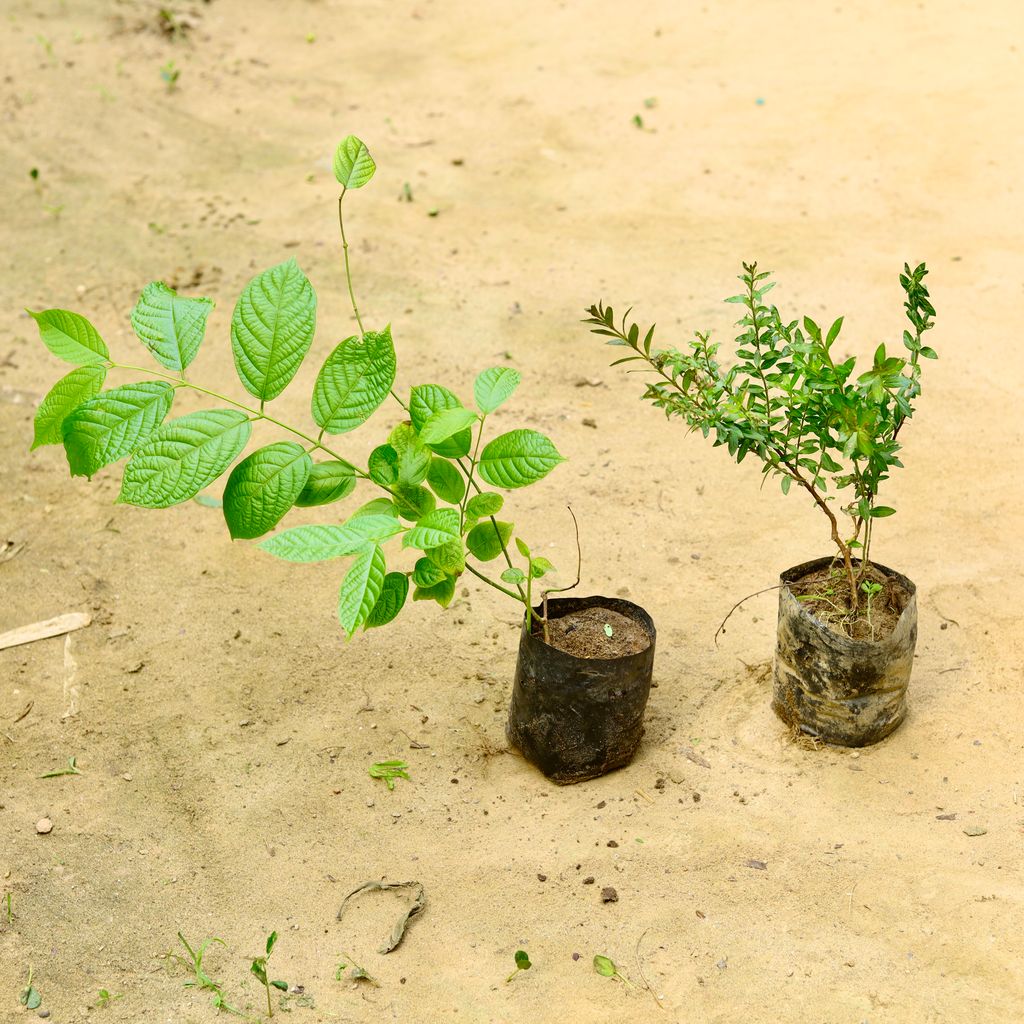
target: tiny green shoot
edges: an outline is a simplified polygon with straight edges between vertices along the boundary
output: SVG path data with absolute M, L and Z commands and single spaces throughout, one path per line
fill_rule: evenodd
M 180 69 L 176 68 L 175 63 L 172 59 L 160 68 L 160 75 L 162 79 L 166 84 L 168 92 L 172 92 L 176 89 L 178 81 L 180 77 Z
M 875 629 L 872 620 L 872 601 L 883 589 L 882 585 L 876 582 L 864 580 L 861 585 L 861 590 L 866 596 L 866 618 L 871 631 L 872 639 L 875 639 Z
M 365 968 L 360 965 L 344 950 L 339 955 L 341 959 L 336 967 L 335 980 L 344 982 L 346 968 L 352 967 L 347 979 L 354 982 L 365 981 L 375 987 L 380 987 L 379 983 Z
M 622 976 L 614 962 L 608 957 L 601 955 L 595 955 L 593 962 L 595 971 L 601 976 L 616 979 L 620 981 L 628 987 L 635 990 L 636 986 L 623 976 Z
M 70 775 L 80 775 L 84 773 L 76 766 L 76 757 L 73 756 L 68 759 L 67 767 L 56 769 L 40 776 L 41 779 L 53 778 Z
M 12 892 L 8 891 L 5 896 L 6 910 L 6 916 L 8 925 L 13 924 L 14 918 L 12 907 Z
M 30 964 L 28 971 L 28 979 L 25 987 L 21 992 L 19 998 L 19 1003 L 29 1010 L 34 1010 L 39 1008 L 42 1002 L 42 998 L 39 992 L 33 985 L 34 971 Z
M 411 781 L 407 772 L 408 766 L 406 762 L 397 759 L 387 761 L 377 762 L 370 766 L 368 773 L 372 778 L 381 779 L 385 782 L 390 792 L 395 790 L 395 779 L 402 778 Z
M 123 994 L 113 994 L 104 988 L 101 988 L 98 993 L 97 1001 L 95 1005 L 98 1008 L 106 1008 L 111 1003 L 119 999 L 124 998 Z
M 510 983 L 518 976 L 519 972 L 529 970 L 532 964 L 527 953 L 523 950 L 517 950 L 514 955 L 515 968 L 506 980 L 506 984 Z
M 268 973 L 268 963 L 279 936 L 275 930 L 267 937 L 264 955 L 253 959 L 250 966 L 250 971 L 263 984 L 266 993 L 268 1016 L 273 1018 L 273 1010 L 270 991 L 271 987 L 287 993 L 288 986 L 287 982 L 280 980 L 270 980 Z
M 221 983 L 216 981 L 208 974 L 203 965 L 203 959 L 208 947 L 213 944 L 226 945 L 219 937 L 206 938 L 194 949 L 179 930 L 177 936 L 188 955 L 187 959 L 179 954 L 171 952 L 165 956 L 181 964 L 192 974 L 193 980 L 184 982 L 184 987 L 194 987 L 201 991 L 208 991 L 212 993 L 212 1005 L 218 1010 L 224 1010 L 239 1016 L 245 1016 L 241 1012 L 228 1004 L 224 995 Z

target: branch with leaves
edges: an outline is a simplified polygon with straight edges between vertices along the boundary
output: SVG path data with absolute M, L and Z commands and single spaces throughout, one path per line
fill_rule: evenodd
M 515 524 L 497 518 L 505 502 L 500 490 L 515 490 L 540 480 L 564 460 L 550 439 L 533 429 L 512 429 L 484 441 L 488 418 L 516 392 L 521 374 L 509 367 L 490 367 L 475 377 L 474 408 L 467 408 L 453 391 L 437 383 L 413 387 L 406 402 L 395 391 L 397 361 L 390 326 L 366 331 L 355 297 L 343 213 L 345 195 L 369 183 L 377 167 L 362 141 L 350 135 L 337 146 L 333 169 L 341 188 L 338 211 L 346 278 L 358 332 L 337 345 L 322 364 L 311 395 L 312 427 L 292 425 L 267 411 L 291 382 L 314 342 L 317 302 L 314 289 L 293 258 L 260 273 L 245 286 L 231 317 L 231 347 L 238 379 L 254 401 L 241 401 L 189 379 L 187 372 L 200 349 L 213 301 L 181 296 L 159 281 L 145 287 L 130 317 L 135 334 L 163 371 L 115 360 L 97 329 L 83 315 L 60 308 L 31 313 L 50 352 L 77 367 L 55 385 L 36 411 L 34 446 L 63 444 L 72 475 L 91 477 L 110 464 L 127 459 L 118 502 L 164 509 L 192 499 L 230 469 L 223 496 L 223 511 L 232 539 L 254 539 L 270 533 L 292 507 L 322 507 L 344 500 L 365 482 L 383 493 L 338 522 L 293 527 L 268 537 L 259 546 L 275 556 L 298 564 L 353 558 L 340 587 L 337 614 L 346 635 L 391 622 L 404 607 L 411 587 L 414 600 L 433 600 L 446 608 L 453 599 L 458 578 L 466 571 L 525 606 L 528 625 L 532 627 L 532 582 L 554 569 L 516 537 L 524 568 L 514 565 L 510 549 Z M 368 420 L 391 396 L 402 415 L 362 467 L 349 460 L 324 439 L 352 432 Z M 184 388 L 211 398 L 221 406 L 167 420 L 176 396 Z M 290 437 L 261 447 L 236 463 L 258 422 L 274 425 Z M 418 554 L 412 567 L 389 571 L 383 544 L 394 539 Z M 147 379 L 102 390 L 112 370 L 144 375 Z M 496 580 L 488 574 L 488 563 L 500 560 L 507 566 Z
M 898 434 L 913 411 L 913 401 L 920 393 L 921 358 L 937 358 L 935 351 L 922 343 L 923 334 L 934 326 L 934 312 L 924 280 L 928 272 L 923 262 L 913 270 L 906 264 L 899 280 L 905 294 L 904 308 L 912 329 L 902 332 L 906 355 L 890 354 L 883 343 L 875 351 L 871 368 L 855 377 L 856 357 L 837 358 L 834 348 L 844 323 L 841 316 L 826 331 L 809 317 L 787 322 L 777 308 L 763 299 L 775 284 L 753 264 L 743 264 L 743 292 L 724 301 L 743 306 L 732 366 L 725 367 L 718 362 L 719 345 L 699 331 L 687 350 L 653 348 L 654 325 L 643 334 L 628 312 L 617 321 L 612 307 L 599 303 L 589 308 L 585 322 L 611 345 L 632 350 L 611 365 L 640 362 L 658 378 L 648 383 L 643 398 L 726 449 L 739 464 L 751 453 L 763 462 L 762 473 L 778 477 L 784 494 L 796 484 L 826 516 L 848 583 L 850 613 L 856 615 L 859 605 L 859 583 L 868 569 L 874 520 L 895 514 L 894 507 L 876 504 L 879 489 L 894 467 L 900 467 Z M 844 530 L 832 506 L 833 495 L 840 498 L 839 510 L 850 521 Z

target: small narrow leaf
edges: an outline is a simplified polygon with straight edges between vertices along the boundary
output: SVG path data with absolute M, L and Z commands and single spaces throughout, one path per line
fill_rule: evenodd
M 336 179 L 345 188 L 361 188 L 374 176 L 376 165 L 365 144 L 354 135 L 349 135 L 338 144 L 333 158 L 333 168 Z
M 100 393 L 106 374 L 106 367 L 97 364 L 78 367 L 59 380 L 45 397 L 37 410 L 34 420 L 34 437 L 32 449 L 46 445 L 61 444 L 63 440 L 63 422 L 79 405 Z
M 543 478 L 564 459 L 546 436 L 530 429 L 519 429 L 501 435 L 487 444 L 480 455 L 479 470 L 481 478 L 491 485 L 511 489 L 525 486 Z
M 239 378 L 248 391 L 263 402 L 278 396 L 292 380 L 313 340 L 316 318 L 316 297 L 310 283 L 294 259 L 290 259 L 259 274 L 248 282 L 239 298 L 232 315 L 231 330 L 232 353 Z
M 243 450 L 251 433 L 251 423 L 243 413 L 230 409 L 215 409 L 182 416 L 163 425 L 136 450 L 126 467 L 119 501 L 151 508 L 165 508 L 190 499 L 220 476 Z
M 313 463 L 302 446 L 293 442 L 278 442 L 257 450 L 237 465 L 229 476 L 223 499 L 223 511 L 232 539 L 249 539 L 257 537 L 273 529 L 284 515 L 293 505 L 306 484 Z
M 183 371 L 195 358 L 204 336 L 207 319 L 215 304 L 210 299 L 181 297 L 173 290 L 161 282 L 153 282 L 144 289 L 131 314 L 130 320 L 135 333 L 145 346 L 162 365 L 175 372 Z
M 474 397 L 478 408 L 485 414 L 492 413 L 511 396 L 520 383 L 521 375 L 517 370 L 506 367 L 498 367 L 485 370 L 476 379 L 474 386 Z
M 321 506 L 335 502 L 349 495 L 355 490 L 356 480 L 353 467 L 345 462 L 337 460 L 313 465 L 305 485 L 295 502 L 296 506 L 303 507 Z
M 78 365 L 101 364 L 109 358 L 108 347 L 88 319 L 77 313 L 60 309 L 50 309 L 39 312 L 27 311 L 36 322 L 43 342 L 53 354 L 64 361 Z
M 125 385 L 103 392 L 81 404 L 64 419 L 62 426 L 63 438 L 71 473 L 90 477 L 101 468 L 130 454 L 158 428 L 170 409 L 174 395 L 173 387 L 166 383 L 157 381 Z
M 397 572 L 387 573 L 384 579 L 381 594 L 365 622 L 365 629 L 376 628 L 386 625 L 395 619 L 402 609 L 406 601 L 409 589 L 409 580 L 405 573 Z
M 388 395 L 395 379 L 396 359 L 389 326 L 380 332 L 368 332 L 361 338 L 353 336 L 340 343 L 326 360 L 317 377 L 312 398 L 312 415 L 318 426 L 331 434 L 340 434 L 353 430 L 367 420 Z
M 869 510 L 869 516 L 873 518 L 880 518 L 892 516 L 896 513 L 896 509 L 886 506 L 875 506 Z
M 291 528 L 273 536 L 260 543 L 260 548 L 283 560 L 299 563 L 317 562 L 354 554 L 371 542 L 381 542 L 402 532 L 403 526 L 393 515 L 371 512 L 363 515 L 356 514 L 345 525 L 306 525 Z
M 385 556 L 380 546 L 374 542 L 361 549 L 345 577 L 340 588 L 337 612 L 339 621 L 349 638 L 366 621 L 381 595 L 386 574 Z

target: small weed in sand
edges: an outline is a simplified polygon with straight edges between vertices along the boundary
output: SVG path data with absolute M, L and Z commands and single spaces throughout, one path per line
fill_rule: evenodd
M 523 950 L 517 950 L 514 955 L 515 968 L 506 980 L 506 984 L 510 983 L 518 976 L 521 971 L 529 970 L 532 966 L 532 964 L 527 953 Z
M 348 954 L 343 951 L 339 955 L 341 959 L 337 965 L 335 973 L 335 980 L 340 981 L 348 980 L 355 982 L 364 981 L 375 987 L 381 987 L 379 983 L 365 968 L 360 965 Z
M 593 962 L 594 970 L 600 975 L 618 980 L 630 988 L 635 990 L 636 986 L 631 982 L 619 973 L 618 969 L 614 962 L 608 957 L 601 955 L 595 955 Z
M 19 997 L 20 1004 L 29 1010 L 35 1010 L 39 1008 L 42 1002 L 42 998 L 39 992 L 33 985 L 33 981 L 34 973 L 33 968 L 29 965 L 27 982 Z
M 96 1003 L 94 1004 L 95 1008 L 106 1008 L 112 1003 L 117 1000 L 124 998 L 123 994 L 114 994 L 102 987 L 99 991 Z
M 177 937 L 187 953 L 187 958 L 176 953 L 171 952 L 167 954 L 167 958 L 178 962 L 190 972 L 192 979 L 184 983 L 184 987 L 194 987 L 202 991 L 212 992 L 212 1004 L 218 1010 L 224 1010 L 239 1016 L 245 1016 L 241 1012 L 227 1003 L 221 984 L 213 979 L 204 968 L 203 961 L 207 948 L 213 944 L 226 945 L 221 939 L 214 937 L 203 940 L 195 949 L 190 945 L 181 932 L 177 932 Z
M 160 72 L 160 76 L 165 83 L 168 92 L 172 92 L 176 90 L 180 75 L 180 70 L 175 66 L 175 62 L 171 60 L 161 67 Z
M 70 775 L 80 775 L 84 773 L 76 766 L 76 757 L 73 756 L 68 759 L 67 767 L 56 769 L 40 776 L 41 779 L 53 778 Z
M 407 772 L 408 767 L 407 763 L 401 760 L 391 760 L 374 763 L 368 770 L 368 774 L 373 778 L 383 780 L 390 792 L 395 790 L 395 779 L 400 778 L 410 781 L 410 777 Z
M 250 966 L 251 973 L 264 985 L 266 995 L 268 1016 L 273 1017 L 273 1009 L 271 999 L 271 987 L 283 992 L 287 992 L 288 988 L 287 982 L 280 980 L 271 980 L 268 974 L 268 964 L 279 935 L 274 931 L 267 937 L 264 955 L 253 959 Z

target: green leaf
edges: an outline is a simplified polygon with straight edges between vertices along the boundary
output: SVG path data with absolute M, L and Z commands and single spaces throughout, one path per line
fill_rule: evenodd
M 522 556 L 528 560 L 531 560 L 531 553 L 529 547 L 521 538 L 517 537 L 515 542 L 518 550 Z
M 362 188 L 373 176 L 377 167 L 365 144 L 354 135 L 349 135 L 338 144 L 333 158 L 333 168 L 336 179 L 345 188 Z
M 388 515 L 397 520 L 398 514 L 398 510 L 393 502 L 387 498 L 382 497 L 374 499 L 360 507 L 352 514 L 351 519 L 367 515 Z
M 514 955 L 514 961 L 518 970 L 528 970 L 532 965 L 528 955 L 524 950 L 517 950 Z
M 825 341 L 825 347 L 826 349 L 830 348 L 838 336 L 842 327 L 844 317 L 840 317 L 834 321 L 827 334 Z
M 260 958 L 252 961 L 250 968 L 252 974 L 263 984 L 267 985 L 267 978 L 265 966 L 265 958 Z
M 869 510 L 869 516 L 873 518 L 881 518 L 891 516 L 895 514 L 896 510 L 893 508 L 885 506 L 875 506 Z
M 430 588 L 448 577 L 443 568 L 438 565 L 431 559 L 427 557 L 423 557 L 417 560 L 412 576 L 412 582 L 417 586 L 423 588 Z
M 407 531 L 403 540 L 403 547 L 410 547 L 426 550 L 438 547 L 454 540 L 460 540 L 459 515 L 455 509 L 443 508 L 432 511 L 418 521 L 414 527 Z
M 450 541 L 427 551 L 427 558 L 436 565 L 448 576 L 459 576 L 465 569 L 465 550 L 461 540 Z
M 781 490 L 784 495 L 788 495 L 792 484 L 792 477 L 788 476 L 783 476 L 781 480 Z
M 384 487 L 390 487 L 398 482 L 398 454 L 390 444 L 386 444 L 377 447 L 371 453 L 368 460 L 368 472 L 372 481 Z
M 41 1006 L 42 998 L 38 990 L 34 986 L 28 985 L 22 992 L 20 996 L 20 1003 L 29 1010 L 36 1010 Z
M 109 351 L 106 344 L 88 319 L 77 313 L 60 309 L 50 309 L 39 312 L 27 311 L 36 322 L 43 342 L 53 354 L 64 361 L 78 365 L 101 364 L 109 358 Z
M 550 572 L 554 570 L 554 566 L 548 559 L 541 556 L 532 560 L 530 564 L 530 573 L 532 578 L 536 579 L 541 578 Z
M 265 950 L 268 957 L 270 956 L 277 941 L 278 935 L 276 931 L 273 931 L 267 938 Z
M 381 542 L 403 531 L 403 526 L 393 515 L 372 513 L 357 514 L 343 525 L 305 525 L 291 528 L 261 542 L 260 548 L 277 557 L 290 562 L 307 563 L 323 561 L 356 553 L 372 542 Z
M 452 392 L 440 385 L 429 384 L 412 387 L 409 406 L 410 416 L 414 429 L 420 430 L 427 421 L 440 412 L 451 409 L 463 408 L 462 403 Z M 466 428 L 444 441 L 431 446 L 437 454 L 447 458 L 462 458 L 468 454 L 472 443 L 472 434 L 470 429 Z
M 921 356 L 931 359 L 938 359 L 938 355 L 934 349 L 928 346 L 923 346 L 920 350 Z
M 234 309 L 231 324 L 231 343 L 235 366 L 240 380 L 248 391 L 263 402 L 278 396 L 292 380 L 313 340 L 316 320 L 316 297 L 311 285 L 293 258 L 256 275 L 244 288 Z
M 292 507 L 305 485 L 312 467 L 312 461 L 302 446 L 293 442 L 277 442 L 254 452 L 237 465 L 229 476 L 223 499 L 224 514 L 232 539 L 249 539 L 257 537 L 273 529 L 288 510 Z
M 283 992 L 287 992 L 289 987 L 287 982 L 282 980 L 271 980 L 269 983 L 271 987 Z
M 500 578 L 504 581 L 514 585 L 522 584 L 527 578 L 521 569 L 515 567 L 511 567 L 504 570 L 501 574 Z
M 409 591 L 409 580 L 405 573 L 393 572 L 385 575 L 381 594 L 368 617 L 365 624 L 366 629 L 384 626 L 394 620 L 403 608 Z
M 132 326 L 137 336 L 162 366 L 176 372 L 184 370 L 195 358 L 204 336 L 207 319 L 215 304 L 210 299 L 181 297 L 173 290 L 161 282 L 153 282 L 145 287 L 130 316 Z
M 464 478 L 457 468 L 445 459 L 435 456 L 431 461 L 426 480 L 437 495 L 442 500 L 450 504 L 458 504 L 464 496 L 466 487 Z
M 452 408 L 437 412 L 424 422 L 419 431 L 419 435 L 424 444 L 438 445 L 464 430 L 477 420 L 477 415 L 473 411 L 462 408 Z
M 613 977 L 618 973 L 616 966 L 610 958 L 600 955 L 596 955 L 593 962 L 595 971 L 600 975 L 604 977 Z
M 340 588 L 337 612 L 338 618 L 349 639 L 368 618 L 381 595 L 386 573 L 386 565 L 383 551 L 378 543 L 369 543 L 361 549 L 345 577 Z
M 103 365 L 87 365 L 76 368 L 58 381 L 48 393 L 38 408 L 34 420 L 34 437 L 32 449 L 42 446 L 63 443 L 63 422 L 80 404 L 96 396 L 101 390 L 107 371 Z
M 64 419 L 62 426 L 63 437 L 71 474 L 90 477 L 101 468 L 130 454 L 158 428 L 169 411 L 174 397 L 174 389 L 165 382 L 143 382 L 125 385 L 103 392 L 81 404 Z
M 367 420 L 388 395 L 395 379 L 396 359 L 389 325 L 381 332 L 368 332 L 361 338 L 353 336 L 340 343 L 326 360 L 317 377 L 312 398 L 312 415 L 317 424 L 330 434 L 340 434 L 353 430 Z
M 216 409 L 189 414 L 165 423 L 138 448 L 126 466 L 119 501 L 151 508 L 165 508 L 190 499 L 220 476 L 243 450 L 251 433 L 251 423 L 243 413 L 230 409 Z
M 482 492 L 470 498 L 466 506 L 466 514 L 471 517 L 480 518 L 497 514 L 503 506 L 504 500 L 503 496 L 495 492 Z
M 511 538 L 514 527 L 512 523 L 504 522 L 489 519 L 473 528 L 466 537 L 466 547 L 479 561 L 489 561 L 501 555 L 503 548 Z
M 307 481 L 295 502 L 296 506 L 303 507 L 322 506 L 344 498 L 355 490 L 356 482 L 354 467 L 344 461 L 337 460 L 321 463 L 313 464 Z
M 400 423 L 392 431 L 388 441 L 398 455 L 398 482 L 405 487 L 419 484 L 427 478 L 432 456 L 430 450 L 424 443 L 414 428 L 408 423 Z
M 476 379 L 474 386 L 474 397 L 478 408 L 485 414 L 492 413 L 510 397 L 519 385 L 522 375 L 516 370 L 505 367 L 495 367 L 483 371 Z
M 546 436 L 530 429 L 518 429 L 498 436 L 484 447 L 479 463 L 479 473 L 482 479 L 491 485 L 511 489 L 525 486 L 543 478 L 556 466 L 564 460 L 553 444 Z
M 413 601 L 426 601 L 431 600 L 436 601 L 442 608 L 447 608 L 455 596 L 456 582 L 453 578 L 447 578 L 437 584 L 428 588 L 418 587 L 414 590 Z
M 436 506 L 436 500 L 434 494 L 423 486 L 401 487 L 394 488 L 394 505 L 398 514 L 404 519 L 415 523 L 434 510 Z

